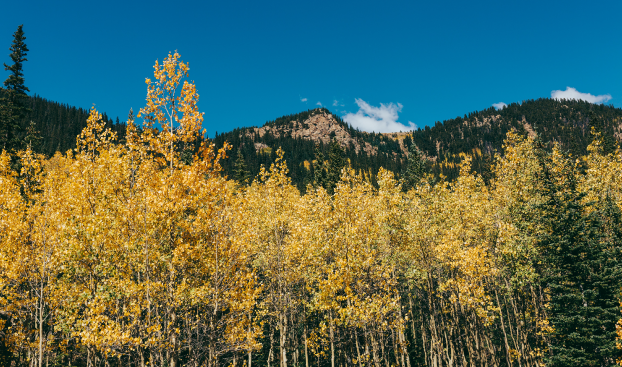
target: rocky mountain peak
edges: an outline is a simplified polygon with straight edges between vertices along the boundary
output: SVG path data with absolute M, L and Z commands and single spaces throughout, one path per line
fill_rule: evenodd
M 357 154 L 362 150 L 369 154 L 377 154 L 377 148 L 366 142 L 354 138 L 349 132 L 347 126 L 338 120 L 330 113 L 322 109 L 317 109 L 311 112 L 309 117 L 302 121 L 298 120 L 292 120 L 286 123 L 274 124 L 267 124 L 262 127 L 252 129 L 245 133 L 249 136 L 256 134 L 262 137 L 268 133 L 276 137 L 289 136 L 295 139 L 297 138 L 309 140 L 327 145 L 334 139 L 344 148 L 353 146 Z M 258 149 L 263 148 L 260 145 Z

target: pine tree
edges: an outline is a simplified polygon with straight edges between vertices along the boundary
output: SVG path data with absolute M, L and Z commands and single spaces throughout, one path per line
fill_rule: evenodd
M 13 62 L 10 66 L 4 63 L 5 70 L 10 72 L 9 77 L 3 82 L 6 90 L 5 97 L 0 100 L 0 147 L 10 151 L 19 150 L 23 145 L 21 139 L 22 122 L 29 110 L 26 104 L 26 92 L 30 90 L 24 85 L 23 66 L 23 62 L 27 61 L 26 56 L 29 50 L 24 42 L 25 38 L 24 33 L 22 29 L 23 25 L 20 25 L 14 35 L 14 39 L 10 49 L 11 53 L 10 56 Z
M 592 338 L 596 339 L 597 347 L 597 354 L 601 365 L 614 365 L 616 360 L 622 357 L 622 350 L 616 347 L 616 323 L 620 314 L 620 289 L 622 289 L 622 213 L 611 197 L 607 195 L 598 206 L 597 214 L 601 223 L 600 230 L 600 240 L 597 247 L 598 252 L 593 263 L 594 272 L 591 276 L 594 287 L 594 305 L 596 309 L 591 320 L 594 325 Z
M 33 151 L 38 152 L 40 147 L 42 138 L 40 131 L 37 130 L 36 124 L 32 120 L 26 129 L 26 134 L 24 138 L 25 144 L 30 147 Z
M 594 139 L 601 139 L 602 154 L 607 155 L 614 152 L 616 148 L 616 141 L 614 137 L 607 133 L 603 121 L 602 117 L 598 116 L 594 111 L 590 111 L 590 122 L 592 137 Z
M 318 143 L 315 145 L 313 169 L 314 177 L 314 187 L 326 187 L 326 165 L 324 161 L 324 155 Z
M 620 222 L 610 205 L 605 205 L 600 216 L 616 223 L 607 228 L 618 227 L 606 237 L 602 235 L 603 224 L 596 212 L 587 212 L 583 201 L 585 194 L 578 191 L 576 173 L 570 159 L 565 159 L 558 177 L 554 176 L 550 161 L 541 149 L 539 159 L 542 172 L 541 181 L 543 185 L 542 194 L 544 202 L 539 208 L 543 214 L 538 220 L 549 230 L 539 238 L 538 246 L 545 260 L 542 276 L 543 285 L 549 294 L 549 321 L 553 329 L 549 345 L 549 355 L 545 358 L 547 366 L 597 366 L 610 365 L 615 359 L 615 326 L 619 302 L 616 295 L 621 285 L 619 263 L 620 241 L 618 235 Z M 619 256 L 610 259 L 613 251 Z
M 406 167 L 402 173 L 402 190 L 407 191 L 416 187 L 425 174 L 426 172 L 426 165 L 422 153 L 414 143 L 409 145 L 409 153 Z
M 250 173 L 247 168 L 247 166 L 242 153 L 241 149 L 238 149 L 237 153 L 237 157 L 234 166 L 233 177 L 239 184 L 243 185 L 247 184 L 250 178 Z
M 334 193 L 334 190 L 341 177 L 341 172 L 345 165 L 344 152 L 337 140 L 333 139 L 331 143 L 328 160 L 327 175 L 326 180 L 325 187 L 330 194 Z

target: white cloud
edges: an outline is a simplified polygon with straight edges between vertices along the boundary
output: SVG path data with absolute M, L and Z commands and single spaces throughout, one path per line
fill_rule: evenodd
M 335 107 L 339 106 L 343 107 L 345 105 L 338 100 L 334 100 L 332 104 L 332 106 L 336 106 Z
M 551 98 L 559 100 L 562 99 L 568 99 L 583 100 L 595 104 L 607 102 L 613 98 L 610 94 L 602 95 L 595 96 L 589 93 L 581 93 L 574 88 L 568 87 L 564 91 L 560 90 L 553 90 L 551 93 Z
M 505 108 L 507 105 L 507 104 L 503 102 L 498 102 L 500 103 L 495 103 L 491 105 L 496 108 L 498 110 Z
M 300 98 L 301 102 L 307 102 L 308 99 L 306 98 L 301 98 L 301 100 Z
M 386 105 L 381 103 L 379 107 L 375 107 L 362 100 L 357 98 L 355 101 L 359 108 L 358 113 L 349 113 L 342 117 L 344 121 L 361 130 L 369 132 L 380 132 L 384 133 L 388 132 L 407 131 L 416 129 L 416 125 L 409 121 L 407 126 L 397 121 L 398 114 L 403 108 L 401 103 L 396 104 L 390 103 Z
M 316 104 L 317 105 L 321 107 L 322 105 L 322 103 L 318 101 Z

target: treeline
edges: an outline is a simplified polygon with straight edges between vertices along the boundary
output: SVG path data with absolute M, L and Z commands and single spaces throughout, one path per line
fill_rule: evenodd
M 591 127 L 595 128 L 609 142 L 605 148 L 610 153 L 613 148 L 612 142 L 619 141 L 622 134 L 622 110 L 613 106 L 597 105 L 582 101 L 560 101 L 544 98 L 511 104 L 500 110 L 492 108 L 441 122 L 415 131 L 402 142 L 407 149 L 413 142 L 428 158 L 428 170 L 438 178 L 442 173 L 449 182 L 456 179 L 460 171 L 461 154 L 466 153 L 472 157 L 472 169 L 488 180 L 491 175 L 491 169 L 496 155 L 503 155 L 503 140 L 511 129 L 524 136 L 537 133 L 550 149 L 553 142 L 559 143 L 561 147 L 576 156 L 587 154 L 587 146 L 592 142 Z M 262 166 L 268 166 L 276 160 L 276 150 L 281 146 L 289 163 L 292 182 L 303 193 L 316 176 L 312 163 L 316 155 L 316 143 L 310 140 L 293 137 L 289 134 L 272 135 L 269 131 L 261 137 L 250 128 L 237 128 L 230 132 L 218 134 L 211 140 L 220 148 L 227 141 L 233 146 L 228 157 L 221 162 L 225 174 L 234 178 L 235 163 L 239 151 L 242 155 L 249 175 L 255 177 Z M 33 149 L 48 156 L 75 148 L 75 137 L 86 126 L 87 110 L 50 101 L 36 95 L 26 98 L 27 116 L 20 119 L 19 137 L 24 140 L 32 123 L 37 137 Z M 375 178 L 381 167 L 399 175 L 403 173 L 406 156 L 397 141 L 382 134 L 362 132 L 343 122 L 338 116 L 332 115 L 338 123 L 342 125 L 354 139 L 362 143 L 367 142 L 377 149 L 380 154 L 369 154 L 361 150 L 358 154 L 352 145 L 344 148 L 344 156 L 357 172 L 364 172 L 376 186 Z M 317 113 L 331 113 L 326 108 L 321 108 L 281 117 L 265 125 L 289 129 L 294 129 L 294 121 L 302 122 Z M 105 125 L 116 132 L 121 141 L 125 136 L 126 122 L 118 119 L 114 122 L 104 114 Z M 330 149 L 330 144 L 319 143 L 319 149 L 326 157 Z M 266 145 L 264 149 L 256 148 L 255 143 Z M 0 87 L 0 98 L 6 93 Z
M 604 105 L 597 105 L 577 100 L 558 100 L 543 98 L 510 104 L 499 111 L 493 107 L 421 128 L 406 136 L 403 142 L 407 149 L 413 142 L 428 158 L 428 170 L 438 178 L 442 175 L 450 182 L 458 177 L 463 153 L 472 156 L 472 169 L 488 181 L 496 155 L 504 155 L 503 142 L 508 132 L 513 131 L 525 136 L 537 134 L 551 148 L 553 143 L 559 143 L 561 147 L 576 156 L 587 154 L 587 147 L 592 142 L 591 127 L 595 128 L 607 142 L 605 150 L 611 153 L 614 141 L 619 141 L 622 136 L 622 109 Z M 315 156 L 315 143 L 309 140 L 294 138 L 288 134 L 277 136 L 268 133 L 261 137 L 250 128 L 238 128 L 233 131 L 215 136 L 214 142 L 220 147 L 226 140 L 233 145 L 232 158 L 223 162 L 224 172 L 233 177 L 236 158 L 240 149 L 252 176 L 257 175 L 261 166 L 275 162 L 275 148 L 282 147 L 290 166 L 293 183 L 303 192 L 316 174 L 304 162 L 312 162 Z M 355 170 L 371 172 L 371 176 L 376 177 L 380 166 L 400 176 L 407 158 L 397 141 L 382 134 L 362 132 L 345 123 L 336 115 L 331 116 L 358 142 L 371 144 L 380 154 L 356 153 L 353 147 L 345 147 L 345 155 Z M 320 108 L 278 118 L 264 125 L 289 130 L 295 129 L 294 121 L 301 123 L 317 113 L 332 114 L 327 108 Z M 326 156 L 330 147 L 320 143 L 320 150 Z M 257 150 L 253 143 L 265 144 L 269 149 Z

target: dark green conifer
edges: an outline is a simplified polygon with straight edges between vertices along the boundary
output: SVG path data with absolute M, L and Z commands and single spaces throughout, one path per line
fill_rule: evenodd
M 331 143 L 329 154 L 326 181 L 325 188 L 330 194 L 334 193 L 335 188 L 341 177 L 341 172 L 345 165 L 344 152 L 337 140 L 333 139 Z
M 37 129 L 36 124 L 31 120 L 30 123 L 26 129 L 26 134 L 24 138 L 25 144 L 31 148 L 34 152 L 39 152 L 40 147 L 42 138 L 40 133 Z
M 402 188 L 405 192 L 417 186 L 417 185 L 426 173 L 426 164 L 421 151 L 419 149 L 414 143 L 411 143 L 409 147 L 409 151 L 407 163 L 405 168 L 402 173 Z
M 250 172 L 248 171 L 246 163 L 242 154 L 241 149 L 238 149 L 237 156 L 236 160 L 234 164 L 233 177 L 240 185 L 244 185 L 248 183 L 250 179 Z
M 608 133 L 605 127 L 604 123 L 603 118 L 593 111 L 590 111 L 590 117 L 589 122 L 592 129 L 592 134 L 594 139 L 597 138 L 597 135 L 600 135 L 601 145 L 603 154 L 607 155 L 615 152 L 616 146 L 616 141 L 614 137 Z
M 324 155 L 320 148 L 319 144 L 315 144 L 314 157 L 313 167 L 314 179 L 314 187 L 326 187 L 326 182 L 327 178 L 326 173 L 326 167 Z
M 30 90 L 24 85 L 23 62 L 27 61 L 26 56 L 29 50 L 24 42 L 25 38 L 21 24 L 14 34 L 14 39 L 10 48 L 11 54 L 12 65 L 8 65 L 4 63 L 5 70 L 10 72 L 9 77 L 4 81 L 5 95 L 0 101 L 0 148 L 12 151 L 18 150 L 23 147 L 23 142 L 21 139 L 22 123 L 29 110 L 27 107 L 27 96 L 26 92 Z
M 601 365 L 615 365 L 615 361 L 622 357 L 622 350 L 616 347 L 616 324 L 620 316 L 620 289 L 622 289 L 622 213 L 611 197 L 607 195 L 598 205 L 597 213 L 600 223 L 599 240 L 595 260 L 592 266 L 595 270 L 591 276 L 594 287 L 594 303 L 595 311 L 590 322 L 594 324 L 592 337 L 596 340 L 598 359 Z
M 543 185 L 542 194 L 545 202 L 538 207 L 542 214 L 537 220 L 547 228 L 538 240 L 538 246 L 545 262 L 542 271 L 543 287 L 548 291 L 549 305 L 548 319 L 553 329 L 550 336 L 549 353 L 545 358 L 546 366 L 603 366 L 612 364 L 619 352 L 615 350 L 615 324 L 618 318 L 618 294 L 621 283 L 619 260 L 620 243 L 619 236 L 620 219 L 610 205 L 604 205 L 600 212 L 588 212 L 583 202 L 585 195 L 577 190 L 577 175 L 571 160 L 567 159 L 560 177 L 554 177 L 546 154 L 541 150 L 539 159 L 542 170 L 541 181 Z M 611 223 L 602 222 L 605 217 Z

